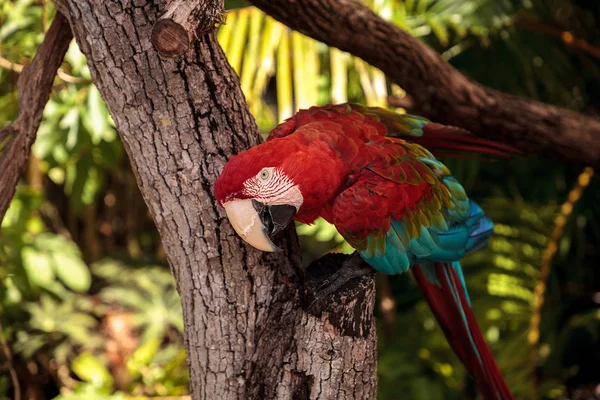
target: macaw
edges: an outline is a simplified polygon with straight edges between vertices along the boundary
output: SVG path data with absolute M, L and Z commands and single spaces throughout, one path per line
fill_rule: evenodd
M 320 217 L 330 222 L 368 265 L 386 274 L 402 274 L 410 269 L 452 347 L 473 377 L 486 400 L 514 399 L 474 318 L 460 263 L 464 255 L 484 246 L 493 230 L 493 224 L 475 202 L 469 199 L 461 185 L 432 153 L 472 152 L 492 156 L 507 156 L 515 151 L 512 147 L 475 137 L 463 130 L 434 123 L 422 117 L 352 104 L 338 104 L 302 110 L 272 130 L 266 142 L 235 155 L 226 164 L 214 187 L 214 194 L 236 232 L 251 245 L 263 251 L 277 251 L 277 247 L 270 239 L 294 219 L 308 225 Z M 347 280 L 349 273 L 338 273 Z M 354 267 L 349 262 L 346 269 Z

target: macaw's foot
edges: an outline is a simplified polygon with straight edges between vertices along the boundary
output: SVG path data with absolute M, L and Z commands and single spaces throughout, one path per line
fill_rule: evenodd
M 352 279 L 369 275 L 374 275 L 375 270 L 367 264 L 366 264 L 357 251 L 351 257 L 346 259 L 342 264 L 342 266 L 330 275 L 326 277 L 317 287 L 314 291 L 314 297 L 308 308 L 309 311 L 313 311 L 319 303 L 323 302 L 326 298 L 340 289 Z

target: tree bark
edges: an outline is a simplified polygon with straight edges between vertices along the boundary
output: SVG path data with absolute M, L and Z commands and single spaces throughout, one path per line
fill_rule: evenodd
M 130 160 L 139 186 L 160 233 L 182 301 L 191 390 L 194 399 L 263 399 L 267 398 L 354 399 L 374 398 L 376 391 L 376 343 L 372 312 L 374 297 L 373 278 L 366 277 L 340 292 L 322 314 L 312 315 L 304 311 L 298 243 L 292 226 L 277 241 L 282 253 L 263 253 L 248 246 L 237 237 L 213 196 L 213 183 L 229 156 L 259 142 L 257 127 L 247 108 L 237 77 L 228 63 L 213 34 L 200 37 L 181 58 L 161 58 L 151 43 L 151 30 L 161 7 L 144 1 L 59 0 L 56 5 L 68 18 L 81 50 L 86 55 L 93 79 L 110 111 Z M 333 258 L 325 266 L 338 266 L 341 259 Z
M 395 25 L 383 20 L 359 2 L 352 0 L 250 0 L 254 5 L 291 28 L 322 42 L 348 52 L 379 68 L 408 93 L 414 102 L 413 112 L 423 115 L 435 121 L 464 128 L 479 136 L 510 144 L 526 153 L 534 154 L 538 153 L 556 159 L 600 167 L 600 121 L 573 111 L 502 93 L 472 82 L 455 69 L 433 50 Z
M 0 131 L 0 222 L 2 221 L 14 195 L 16 186 L 25 166 L 30 154 L 31 147 L 34 142 L 42 117 L 44 108 L 48 100 L 57 71 L 63 60 L 69 44 L 73 37 L 67 21 L 61 14 L 57 14 L 31 64 L 23 69 L 18 81 L 19 112 L 16 120 Z

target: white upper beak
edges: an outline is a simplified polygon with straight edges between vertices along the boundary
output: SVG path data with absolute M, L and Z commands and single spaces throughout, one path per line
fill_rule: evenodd
M 254 247 L 260 250 L 270 252 L 281 251 L 270 239 L 267 234 L 266 229 L 261 221 L 259 213 L 254 207 L 251 199 L 237 200 L 227 202 L 223 204 L 228 218 L 233 227 L 239 236 L 245 241 Z

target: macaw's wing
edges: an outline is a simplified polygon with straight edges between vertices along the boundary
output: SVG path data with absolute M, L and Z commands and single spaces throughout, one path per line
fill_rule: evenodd
M 396 164 L 378 168 L 368 167 L 357 182 L 338 196 L 332 210 L 332 219 L 338 230 L 371 266 L 387 274 L 403 273 L 410 268 L 452 347 L 476 381 L 479 389 L 486 400 L 513 399 L 512 395 L 501 374 L 473 316 L 459 260 L 468 252 L 473 251 L 485 244 L 494 227 L 477 204 L 469 200 L 462 187 L 449 173 L 448 169 L 436 159 L 423 157 L 412 161 L 410 155 L 398 157 Z M 428 167 L 430 176 L 436 178 L 433 183 L 420 172 Z
M 496 157 L 508 157 L 521 153 L 512 146 L 477 137 L 463 129 L 431 122 L 426 118 L 409 114 L 400 114 L 378 107 L 368 107 L 347 103 L 346 104 L 330 105 L 319 107 L 312 107 L 306 110 L 301 110 L 295 115 L 276 127 L 270 134 L 267 140 L 286 136 L 293 133 L 302 126 L 316 121 L 331 120 L 342 122 L 343 129 L 355 129 L 356 124 L 360 124 L 363 128 L 368 127 L 377 135 L 403 139 L 423 146 L 437 156 L 477 158 L 472 155 L 477 154 Z
M 409 114 L 399 114 L 382 108 L 351 105 L 353 111 L 364 114 L 368 120 L 372 119 L 384 125 L 386 130 L 386 136 L 404 139 L 410 142 L 419 144 L 429 150 L 436 156 L 463 157 L 467 154 L 478 154 L 497 157 L 509 157 L 520 152 L 511 146 L 474 136 L 471 132 L 461 128 L 432 122 L 423 117 Z
M 349 103 L 334 105 L 318 106 L 312 107 L 306 110 L 301 110 L 293 116 L 274 128 L 269 135 L 268 140 L 284 137 L 293 133 L 298 129 L 303 126 L 316 121 L 331 120 L 342 123 L 347 122 L 344 128 L 352 128 L 355 124 L 359 124 L 364 127 L 367 126 L 372 129 L 373 133 L 379 136 L 423 136 L 422 127 L 430 122 L 422 117 L 406 114 L 399 114 L 377 107 L 366 107 Z
M 365 168 L 357 182 L 337 196 L 332 209 L 332 220 L 338 230 L 347 241 L 360 252 L 364 259 L 375 268 L 387 274 L 403 273 L 418 260 L 449 262 L 460 260 L 466 252 L 480 246 L 479 238 L 485 242 L 493 225 L 486 219 L 488 226 L 479 227 L 480 216 L 471 220 L 472 211 L 480 208 L 471 204 L 462 186 L 450 175 L 449 170 L 440 162 L 432 158 L 426 157 L 419 146 L 392 146 L 385 146 L 386 153 Z M 418 153 L 424 155 L 417 158 Z
M 274 128 L 270 133 L 267 140 L 270 140 L 287 136 L 293 133 L 301 127 L 311 123 L 319 121 L 339 119 L 341 117 L 346 118 L 352 111 L 350 104 L 340 104 L 338 105 L 315 106 L 305 110 L 299 110 L 296 114 Z
M 357 105 L 349 105 L 352 111 L 364 115 L 367 122 L 376 121 L 385 126 L 386 136 L 404 139 L 410 142 L 419 144 L 427 149 L 437 156 L 460 157 L 470 153 L 499 157 L 509 157 L 515 154 L 520 154 L 519 150 L 511 146 L 474 136 L 471 132 L 461 128 L 432 122 L 423 117 L 410 114 L 400 114 L 378 107 L 365 107 Z

